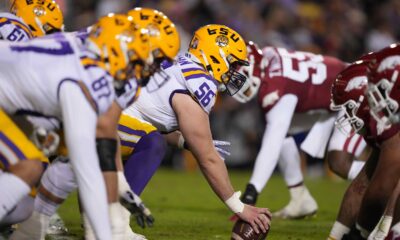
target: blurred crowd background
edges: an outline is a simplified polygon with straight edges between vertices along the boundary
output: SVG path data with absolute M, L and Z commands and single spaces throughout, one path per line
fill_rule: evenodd
M 364 53 L 380 49 L 396 41 L 400 38 L 400 6 L 400 0 L 266 0 L 138 0 L 134 1 L 122 0 L 56 0 L 61 6 L 65 15 L 66 31 L 73 31 L 89 26 L 101 16 L 111 12 L 123 12 L 134 7 L 150 7 L 161 10 L 177 24 L 182 39 L 181 52 L 186 50 L 192 34 L 198 27 L 211 23 L 219 23 L 232 27 L 248 40 L 253 40 L 261 47 L 269 45 L 284 47 L 290 49 L 307 51 L 334 56 L 346 61 L 351 62 Z M 251 166 L 259 148 L 264 126 L 263 118 L 255 101 L 243 105 L 226 96 L 220 96 L 211 118 L 213 133 L 215 139 L 227 140 L 232 142 L 232 156 L 226 160 L 228 165 L 235 166 Z M 170 150 L 165 162 L 177 167 L 190 166 L 183 158 L 191 158 L 179 152 Z M 1 8 L 5 9 L 7 5 L 3 2 Z

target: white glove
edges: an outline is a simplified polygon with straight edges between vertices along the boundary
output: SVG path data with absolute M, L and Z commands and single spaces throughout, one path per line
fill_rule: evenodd
M 230 150 L 231 143 L 227 141 L 217 140 L 213 140 L 213 143 L 215 148 L 219 154 L 222 159 L 225 160 L 225 158 L 230 156 L 231 155 Z

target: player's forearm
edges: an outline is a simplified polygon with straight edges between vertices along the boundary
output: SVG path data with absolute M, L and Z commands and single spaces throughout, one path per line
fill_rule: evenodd
M 211 155 L 208 157 L 198 158 L 199 165 L 201 170 L 206 178 L 209 184 L 213 190 L 221 200 L 225 201 L 233 195 L 234 191 L 230 181 L 227 169 L 223 161 L 222 161 L 217 153 Z
M 99 138 L 115 138 L 119 135 L 117 135 L 117 130 L 119 118 L 121 114 L 122 110 L 116 102 L 114 101 L 109 110 L 98 118 L 96 129 L 96 137 Z

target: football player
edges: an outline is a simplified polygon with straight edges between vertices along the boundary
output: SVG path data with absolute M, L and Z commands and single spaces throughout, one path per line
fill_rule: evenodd
M 139 99 L 123 113 L 134 118 L 138 118 L 149 122 L 163 132 L 171 132 L 180 129 L 187 142 L 186 144 L 196 157 L 212 188 L 231 210 L 250 223 L 257 231 L 265 231 L 269 226 L 268 210 L 244 205 L 239 198 L 240 193 L 234 193 L 228 178 L 225 166 L 214 148 L 208 124 L 208 114 L 214 103 L 217 89 L 226 90 L 232 95 L 236 93 L 247 79 L 235 70 L 238 66 L 246 64 L 246 47 L 240 35 L 231 29 L 221 25 L 209 25 L 199 29 L 195 34 L 187 54 L 179 56 L 177 62 L 172 63 L 164 62 L 163 66 L 164 74 L 157 74 L 153 76 L 146 87 L 142 89 Z
M 10 13 L 0 13 L 0 39 L 7 41 L 17 42 L 18 41 L 25 41 L 35 37 L 60 31 L 63 29 L 63 15 L 57 3 L 51 0 L 35 1 L 13 0 L 10 4 Z M 2 223 L 7 225 L 7 221 L 13 222 L 17 222 L 21 219 L 25 219 L 30 214 L 33 201 L 33 197 L 28 196 L 22 200 L 26 202 L 26 204 L 18 204 L 19 209 L 17 209 L 7 216 L 7 220 Z M 43 11 L 45 6 L 49 5 L 51 10 Z M 38 26 L 48 26 L 46 31 Z M 32 133 L 32 138 L 34 141 L 36 135 Z M 29 209 L 24 210 L 25 207 Z
M 396 188 L 399 178 L 400 165 L 397 160 L 400 155 L 398 148 L 399 142 L 399 125 L 390 125 L 388 115 L 395 110 L 398 105 L 392 98 L 397 95 L 397 88 L 389 94 L 389 92 L 398 81 L 399 62 L 399 46 L 395 44 L 378 52 L 364 56 L 339 74 L 332 87 L 332 96 L 333 110 L 346 110 L 343 120 L 338 125 L 350 125 L 355 132 L 360 132 L 373 149 L 373 153 L 362 170 L 349 187 L 344 196 L 338 216 L 328 239 L 336 239 L 360 237 L 366 239 L 377 224 L 382 215 L 389 200 Z M 382 221 L 388 220 L 383 217 Z
M 218 154 L 213 144 L 210 131 L 208 115 L 214 105 L 217 91 L 227 91 L 230 95 L 234 95 L 242 87 L 246 80 L 245 76 L 237 72 L 238 67 L 248 64 L 246 56 L 246 47 L 244 41 L 237 32 L 225 26 L 212 24 L 202 27 L 195 32 L 190 44 L 188 52 L 184 55 L 178 55 L 177 61 L 172 64 L 166 62 L 162 67 L 166 75 L 157 75 L 153 76 L 146 87 L 142 91 L 137 101 L 122 114 L 137 118 L 150 122 L 161 132 L 170 133 L 180 129 L 183 138 L 176 137 L 174 142 L 177 146 L 179 139 L 185 139 L 185 143 L 197 160 L 204 174 L 215 193 L 220 197 L 231 210 L 241 218 L 247 221 L 258 231 L 265 231 L 269 226 L 269 211 L 264 208 L 256 208 L 242 203 L 239 198 L 240 193 L 235 193 L 230 183 L 225 165 Z
M 111 231 L 106 201 L 104 182 L 100 174 L 99 160 L 96 152 L 95 135 L 97 116 L 106 112 L 114 101 L 116 94 L 125 87 L 120 77 L 129 65 L 129 57 L 135 56 L 135 48 L 132 40 L 142 34 L 134 28 L 134 24 L 126 16 L 121 19 L 115 19 L 111 16 L 99 21 L 100 27 L 90 35 L 87 41 L 83 43 L 76 38 L 68 35 L 59 33 L 47 38 L 37 39 L 24 43 L 0 43 L 1 54 L 0 61 L 0 74 L 1 118 L 3 122 L 1 130 L 3 146 L 1 150 L 3 171 L 0 177 L 0 185 L 4 193 L 0 201 L 1 208 L 0 216 L 2 220 L 18 202 L 29 193 L 30 188 L 36 185 L 43 171 L 43 166 L 42 162 L 47 163 L 47 158 L 32 143 L 11 120 L 9 115 L 26 115 L 35 124 L 48 129 L 59 128 L 62 123 L 65 135 L 65 140 L 80 190 L 83 205 L 99 239 L 111 239 Z M 28 232 L 24 235 L 20 235 L 17 239 L 32 239 Z M 106 57 L 104 52 L 106 48 L 113 49 Z M 45 9 L 52 6 L 46 4 Z M 115 65 L 113 61 L 120 62 Z
M 305 52 L 291 51 L 282 48 L 266 47 L 261 51 L 253 42 L 248 43 L 250 66 L 241 69 L 249 78 L 249 82 L 233 97 L 240 102 L 248 102 L 258 94 L 258 101 L 265 114 L 266 126 L 261 148 L 256 160 L 252 176 L 244 194 L 242 200 L 249 204 L 255 204 L 259 193 L 261 192 L 276 166 L 278 161 L 290 192 L 290 201 L 288 205 L 273 215 L 284 218 L 300 218 L 314 214 L 317 210 L 317 204 L 304 185 L 300 165 L 300 156 L 295 142 L 292 137 L 287 137 L 288 134 L 310 130 L 301 147 L 303 151 L 314 157 L 322 158 L 331 135 L 334 121 L 336 115 L 329 112 L 330 94 L 330 87 L 337 73 L 339 73 L 347 64 L 335 58 Z M 350 152 L 357 148 L 357 144 L 353 144 Z M 329 144 L 329 148 L 333 148 L 334 144 Z
M 135 24 L 143 30 L 147 29 L 149 34 L 149 53 L 140 57 L 135 63 L 139 63 L 141 68 L 136 70 L 134 76 L 139 79 L 143 86 L 150 76 L 159 69 L 160 63 L 164 60 L 172 61 L 179 49 L 179 35 L 174 25 L 165 15 L 158 11 L 150 9 L 136 9 L 131 11 L 141 11 L 141 16 L 130 14 L 135 20 Z M 145 164 L 147 160 L 151 165 L 157 157 L 159 163 L 163 156 L 162 152 L 157 152 L 163 144 L 163 139 L 153 126 L 140 120 L 129 118 L 122 118 L 120 122 L 125 123 L 129 123 L 130 127 L 135 129 L 124 134 L 137 134 L 129 137 L 130 143 L 126 145 L 123 137 L 122 158 L 129 159 L 128 164 L 135 160 L 136 167 L 145 169 L 141 172 L 145 173 L 148 169 Z M 41 196 L 45 201 L 36 200 L 35 209 L 40 212 L 45 208 L 49 209 L 42 218 L 31 217 L 31 223 L 40 221 L 44 225 L 43 219 L 47 219 L 54 213 L 56 209 L 76 186 L 75 180 L 68 163 L 62 158 L 58 158 L 60 160 L 51 165 L 42 178 L 40 190 Z M 142 213 L 146 213 L 146 220 L 151 224 L 152 218 L 149 212 L 143 205 L 139 197 L 134 195 L 128 184 L 126 183 L 121 164 L 117 164 L 116 169 L 118 169 L 118 187 L 111 190 L 118 190 L 125 203 L 130 202 L 136 206 L 129 206 L 128 209 L 140 207 Z M 137 96 L 131 94 L 125 95 L 118 96 L 118 104 L 120 107 L 113 112 L 114 120 L 118 120 L 122 108 L 129 105 Z M 144 237 L 134 235 L 129 227 L 129 214 L 124 218 L 127 222 L 127 239 L 144 239 Z M 91 240 L 94 236 L 86 223 L 85 226 L 86 230 L 85 237 Z M 138 158 L 131 159 L 132 151 L 134 150 L 136 155 L 140 156 L 139 160 L 144 165 L 137 164 Z M 35 229 L 44 235 L 45 227 Z M 77 36 L 82 39 L 86 38 L 85 33 L 82 32 Z M 111 131 L 108 135 L 110 137 L 115 136 L 116 132 L 116 127 L 115 132 Z M 132 139 L 137 140 L 138 144 L 132 147 Z M 143 175 L 137 176 L 131 176 L 131 178 L 140 179 Z M 125 213 L 120 215 L 126 216 L 126 211 L 121 210 Z M 144 216 L 142 215 L 137 218 L 141 220 Z M 104 127 L 111 125 L 109 121 Z M 136 189 L 145 187 L 138 185 Z M 144 153 L 147 157 L 142 160 Z M 149 65 L 149 58 L 153 59 Z M 119 216 L 113 216 L 117 220 Z M 110 157 L 116 154 L 109 154 Z M 132 166 L 127 166 L 132 170 Z M 141 20 L 139 17 L 146 18 Z M 29 224 L 24 222 L 22 225 Z M 161 154 L 161 156 L 155 155 L 156 154 Z M 117 129 L 121 130 L 121 126 Z
M 10 2 L 10 13 L 0 13 L 0 39 L 10 41 L 24 41 L 36 37 L 44 36 L 44 35 L 62 31 L 64 27 L 63 22 L 63 16 L 59 6 L 54 0 L 34 0 L 30 1 L 22 0 L 14 0 Z

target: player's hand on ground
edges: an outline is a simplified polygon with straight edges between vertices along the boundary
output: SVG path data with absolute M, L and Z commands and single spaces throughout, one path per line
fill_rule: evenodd
M 237 213 L 238 217 L 245 221 L 249 223 L 256 232 L 257 234 L 261 232 L 265 233 L 270 228 L 271 220 L 271 215 L 270 211 L 266 208 L 259 208 L 249 205 L 245 204 L 245 205 L 244 209 L 242 213 Z
M 137 223 L 140 227 L 145 228 L 146 226 L 151 227 L 153 226 L 155 220 L 151 213 L 151 212 L 145 205 L 141 199 L 141 198 L 131 191 L 126 191 L 124 195 L 123 193 L 120 199 L 121 203 L 135 218 Z

